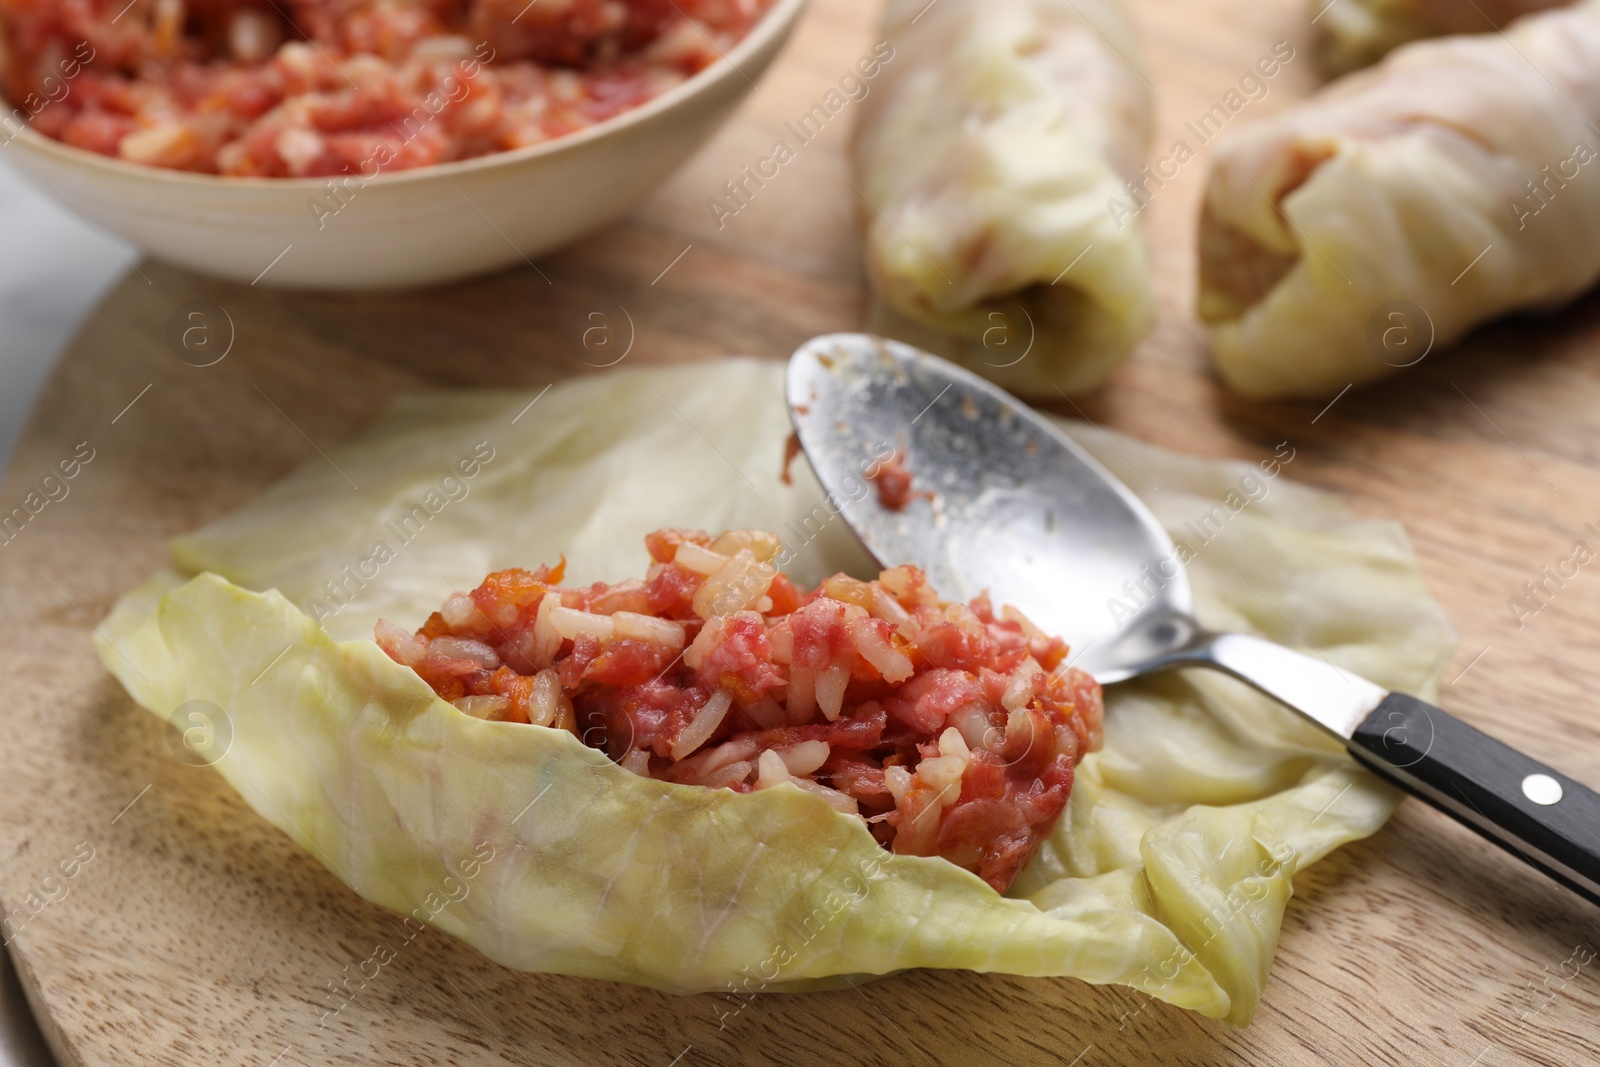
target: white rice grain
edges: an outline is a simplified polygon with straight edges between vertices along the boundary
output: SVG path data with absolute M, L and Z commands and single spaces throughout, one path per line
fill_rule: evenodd
M 703 779 L 696 784 L 710 788 L 731 788 L 740 784 L 747 780 L 750 774 L 755 768 L 755 763 L 748 761 L 742 761 L 722 768 Z
M 771 695 L 767 694 L 763 696 L 759 704 L 743 709 L 746 715 L 750 717 L 757 725 L 764 729 L 770 729 L 785 725 L 787 720 L 784 710 Z
M 830 745 L 826 741 L 810 740 L 773 750 L 781 760 L 789 774 L 796 776 L 811 776 L 827 761 L 831 753 Z
M 760 562 L 770 562 L 781 549 L 781 542 L 777 535 L 768 532 L 755 530 L 735 530 L 722 533 L 713 543 L 711 547 L 713 551 L 730 557 L 741 550 L 749 549 Z
M 809 721 L 816 706 L 817 671 L 807 667 L 795 667 L 791 670 L 788 688 L 787 707 L 788 720 L 791 724 L 798 725 Z
M 761 753 L 757 762 L 758 775 L 755 787 L 758 790 L 768 789 L 780 784 L 794 781 L 782 757 L 774 750 L 769 749 Z
M 786 618 L 768 628 L 768 639 L 772 646 L 772 662 L 786 666 L 792 663 L 793 654 L 794 636 L 789 620 Z
M 491 647 L 480 641 L 450 636 L 442 636 L 430 640 L 428 647 L 430 654 L 453 660 L 469 661 L 483 670 L 493 670 L 499 667 L 501 663 L 500 658 Z
M 837 720 L 841 712 L 846 689 L 850 678 L 849 667 L 839 664 L 835 664 L 823 670 L 817 677 L 815 684 L 815 699 L 825 718 L 831 722 Z
M 895 684 L 910 678 L 915 671 L 914 665 L 907 655 L 892 645 L 869 620 L 859 620 L 850 624 L 849 631 L 858 651 L 883 677 L 885 681 Z
M 969 751 L 980 748 L 998 751 L 1003 742 L 1004 734 L 1002 730 L 994 726 L 980 705 L 972 704 L 953 711 L 946 719 L 950 726 L 958 730 Z
M 704 619 L 751 609 L 765 597 L 777 572 L 770 564 L 760 562 L 750 550 L 742 549 L 708 577 L 694 593 L 691 605 L 696 614 Z
M 839 791 L 805 779 L 791 779 L 792 783 L 804 791 L 817 795 L 826 801 L 837 810 L 846 814 L 859 815 L 859 805 L 853 797 Z
M 1001 699 L 1001 704 L 1008 712 L 1026 707 L 1032 700 L 1037 690 L 1038 682 L 1042 679 L 1043 671 L 1037 662 L 1030 657 L 1013 671 Z
M 385 620 L 380 619 L 376 626 L 375 639 L 381 647 L 400 663 L 413 668 L 421 663 L 427 652 L 427 642 L 413 633 Z
M 614 626 L 614 633 L 617 638 L 630 638 L 650 642 L 676 651 L 683 648 L 686 640 L 686 630 L 680 622 L 627 611 L 617 611 L 610 616 Z
M 534 639 L 531 656 L 535 664 L 541 668 L 551 666 L 559 652 L 563 638 L 555 629 L 551 621 L 553 613 L 561 607 L 559 595 L 552 593 L 548 593 L 541 598 L 535 618 Z
M 923 783 L 941 794 L 941 802 L 947 806 L 953 803 L 958 798 L 961 779 L 967 766 L 967 760 L 956 756 L 940 756 L 923 759 L 917 766 L 916 775 Z
M 441 614 L 445 622 L 453 629 L 466 628 L 480 614 L 476 604 L 471 596 L 458 593 L 449 597 L 444 603 L 441 609 Z
M 511 705 L 510 699 L 501 695 L 464 696 L 453 701 L 453 705 L 467 715 L 481 720 L 501 720 Z
M 725 689 L 718 689 L 689 722 L 671 748 L 670 753 L 674 760 L 682 760 L 694 752 L 709 740 L 721 724 L 732 703 L 732 693 Z
M 611 616 L 600 615 L 564 607 L 555 607 L 551 609 L 549 621 L 553 629 L 564 638 L 574 640 L 581 634 L 587 633 L 592 635 L 602 642 L 608 641 L 614 636 L 615 624 Z
M 566 698 L 560 683 L 558 671 L 552 667 L 547 667 L 536 674 L 533 679 L 529 699 L 529 718 L 533 725 L 550 726 L 557 720 L 561 711 L 561 701 Z
M 694 543 L 685 541 L 678 546 L 674 556 L 674 562 L 685 569 L 703 576 L 708 576 L 714 573 L 727 563 L 730 557 Z
M 919 632 L 920 628 L 915 618 L 901 606 L 897 600 L 879 584 L 874 584 L 872 588 L 872 613 L 889 622 L 905 640 L 914 641 Z
M 947 727 L 940 736 L 939 743 L 940 755 L 946 757 L 955 757 L 968 762 L 972 755 L 971 750 L 960 731 L 954 727 Z
M 751 760 L 755 758 L 759 750 L 759 744 L 749 737 L 725 743 L 704 751 L 682 766 L 696 765 L 694 771 L 696 777 L 703 777 L 732 764 Z

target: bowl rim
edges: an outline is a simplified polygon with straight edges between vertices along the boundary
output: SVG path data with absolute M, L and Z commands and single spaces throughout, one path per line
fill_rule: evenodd
M 644 123 L 734 76 L 749 81 L 739 64 L 788 34 L 810 0 L 777 0 L 744 37 L 711 64 L 661 95 L 591 126 L 535 145 L 361 178 L 368 185 L 397 186 L 441 177 L 448 178 L 566 153 Z M 230 176 L 178 170 L 134 163 L 73 146 L 36 132 L 30 124 L 0 146 L 0 160 L 5 159 L 4 148 L 19 141 L 29 150 L 54 157 L 66 165 L 87 168 L 116 178 L 205 188 L 280 189 L 288 192 L 321 191 L 329 181 L 362 176 L 354 174 L 275 178 L 255 176 Z M 9 102 L 0 94 L 0 104 Z

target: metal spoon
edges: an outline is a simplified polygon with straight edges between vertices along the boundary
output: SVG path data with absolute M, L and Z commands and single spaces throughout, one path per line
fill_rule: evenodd
M 1415 697 L 1391 692 L 1330 664 L 1251 635 L 1208 632 L 1194 619 L 1190 588 L 1173 543 L 1142 502 L 1055 426 L 1005 392 L 948 362 L 903 344 L 857 333 L 817 337 L 797 350 L 788 366 L 787 395 L 797 436 L 830 500 L 881 564 L 915 563 L 950 599 L 967 599 L 987 589 L 997 604 L 1013 604 L 1049 633 L 1062 635 L 1075 650 L 1074 661 L 1106 685 L 1175 666 L 1210 667 L 1241 679 L 1310 718 L 1340 739 L 1357 760 L 1593 901 L 1600 904 L 1600 794 Z M 863 468 L 885 445 L 901 449 L 924 497 L 893 511 L 864 489 Z M 1125 619 L 1107 607 L 1113 599 L 1140 605 Z

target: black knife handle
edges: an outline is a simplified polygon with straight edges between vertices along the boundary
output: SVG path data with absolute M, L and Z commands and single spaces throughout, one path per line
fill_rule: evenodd
M 1433 706 L 1408 695 L 1391 692 L 1357 728 L 1348 745 L 1351 753 L 1374 770 L 1592 901 L 1600 905 L 1600 794 Z

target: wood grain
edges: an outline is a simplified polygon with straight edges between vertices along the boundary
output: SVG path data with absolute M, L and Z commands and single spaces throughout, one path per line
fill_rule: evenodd
M 96 457 L 0 554 L 0 657 L 10 729 L 0 811 L 0 902 L 25 916 L 9 947 L 62 1064 L 669 1064 L 912 1063 L 1569 1065 L 1600 1060 L 1600 930 L 1593 910 L 1432 811 L 1410 802 L 1377 838 L 1342 850 L 1299 878 L 1257 1022 L 1238 1032 L 1115 987 L 924 971 L 837 993 L 765 996 L 719 1024 L 723 1001 L 501 969 L 439 932 L 422 935 L 323 1026 L 329 989 L 396 934 L 395 917 L 361 900 L 249 810 L 213 772 L 174 759 L 164 727 L 134 706 L 97 664 L 88 637 L 115 597 L 164 561 L 166 538 L 225 512 L 358 427 L 400 390 L 488 383 L 538 387 L 605 362 L 580 343 L 594 312 L 637 327 L 628 363 L 698 360 L 740 351 L 780 359 L 813 333 L 860 327 L 865 310 L 843 121 L 834 124 L 719 231 L 704 202 L 870 48 L 877 4 L 817 0 L 792 45 L 739 116 L 684 170 L 624 222 L 528 269 L 431 292 L 363 297 L 295 294 L 217 283 L 153 263 L 127 278 L 86 323 L 46 389 L 0 495 L 7 510 L 82 441 Z M 1079 403 L 1082 415 L 1166 446 L 1214 456 L 1261 457 L 1286 438 L 1299 450 L 1290 476 L 1345 492 L 1363 513 L 1403 520 L 1463 641 L 1442 700 L 1453 711 L 1575 776 L 1600 783 L 1600 724 L 1591 620 L 1600 612 L 1600 563 L 1585 569 L 1519 629 L 1506 600 L 1564 554 L 1600 510 L 1600 302 L 1592 298 L 1552 317 L 1495 325 L 1394 382 L 1319 406 L 1247 403 L 1225 394 L 1207 368 L 1203 333 L 1192 316 L 1194 219 L 1206 162 L 1204 148 L 1147 210 L 1162 303 L 1161 321 L 1107 388 Z M 1296 0 L 1143 0 L 1138 7 L 1160 103 L 1159 153 L 1281 38 L 1299 53 L 1240 123 L 1282 107 L 1315 87 L 1307 14 Z M 163 339 L 169 316 L 190 299 L 215 300 L 233 319 L 237 342 L 224 362 L 201 370 L 177 360 Z M 85 846 L 95 857 L 64 879 L 59 865 Z

